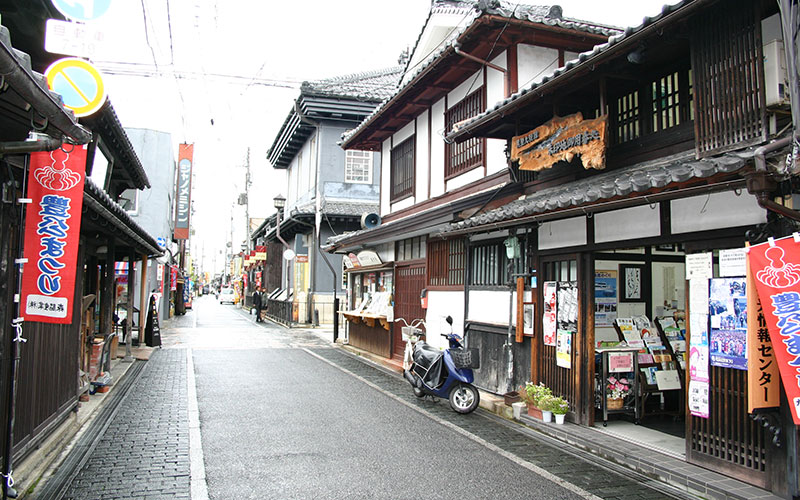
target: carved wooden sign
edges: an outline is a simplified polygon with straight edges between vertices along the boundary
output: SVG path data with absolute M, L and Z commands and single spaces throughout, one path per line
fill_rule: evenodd
M 536 171 L 548 168 L 561 161 L 571 161 L 575 155 L 579 155 L 584 168 L 604 169 L 605 161 L 607 130 L 607 115 L 591 120 L 584 120 L 581 112 L 564 117 L 555 117 L 546 123 L 522 135 L 513 137 L 511 155 L 512 160 L 519 161 L 519 169 Z

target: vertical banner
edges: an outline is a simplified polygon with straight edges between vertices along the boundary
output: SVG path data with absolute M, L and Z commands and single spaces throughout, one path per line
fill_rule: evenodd
M 756 287 L 755 280 L 748 261 L 747 267 L 747 280 L 746 284 L 748 324 L 747 331 L 748 397 L 748 413 L 753 413 L 754 409 L 778 407 L 780 403 L 779 376 L 778 365 L 769 336 L 768 328 Z
M 25 317 L 30 321 L 67 324 L 71 323 L 83 198 L 87 149 L 85 145 L 75 147 L 68 153 L 60 149 L 50 152 L 38 152 L 30 154 L 30 164 L 27 195 L 32 201 L 27 210 L 25 225 L 24 256 L 27 261 L 22 280 L 22 300 Z
M 753 246 L 749 248 L 748 258 L 762 305 L 771 341 L 795 425 L 800 425 L 800 233 L 793 236 Z
M 189 238 L 191 203 L 191 185 L 193 154 L 193 144 L 180 143 L 179 150 L 176 192 L 176 206 L 174 232 L 175 239 L 180 240 L 185 240 Z
M 173 266 L 170 266 L 170 291 L 176 291 L 177 289 L 178 268 Z

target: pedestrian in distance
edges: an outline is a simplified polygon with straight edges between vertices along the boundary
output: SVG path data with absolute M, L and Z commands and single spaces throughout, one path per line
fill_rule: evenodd
M 253 306 L 255 309 L 256 318 L 256 322 L 262 322 L 261 316 L 261 312 L 263 303 L 262 290 L 259 286 L 255 291 L 253 295 Z

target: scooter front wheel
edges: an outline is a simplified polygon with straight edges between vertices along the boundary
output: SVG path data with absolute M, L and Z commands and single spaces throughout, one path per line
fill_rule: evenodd
M 472 384 L 459 384 L 452 388 L 449 395 L 449 400 L 451 408 L 458 413 L 465 414 L 472 412 L 478 407 L 480 400 L 479 392 Z
M 424 391 L 421 389 L 417 387 L 413 387 L 413 391 L 415 396 L 419 398 L 423 398 L 425 395 Z

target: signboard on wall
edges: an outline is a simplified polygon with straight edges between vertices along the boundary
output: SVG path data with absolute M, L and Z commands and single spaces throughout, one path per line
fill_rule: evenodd
M 617 316 L 617 271 L 595 270 L 595 308 L 594 323 L 596 327 L 612 327 Z
M 574 156 L 579 156 L 584 168 L 604 169 L 607 144 L 607 115 L 591 120 L 584 120 L 581 112 L 564 117 L 555 117 L 546 123 L 526 133 L 512 138 L 511 160 L 519 162 L 519 169 L 536 171 L 549 168 L 561 161 L 571 161 Z
M 174 237 L 178 240 L 185 240 L 189 238 L 191 202 L 191 185 L 193 154 L 193 144 L 187 144 L 183 143 L 179 145 L 178 168 L 176 190 L 176 205 Z
M 65 324 L 71 323 L 82 211 L 87 149 L 85 145 L 73 147 L 69 154 L 60 148 L 50 152 L 31 152 L 27 197 L 31 199 L 25 222 L 24 257 L 28 263 L 24 270 L 22 281 L 21 297 L 25 317 L 31 321 Z

